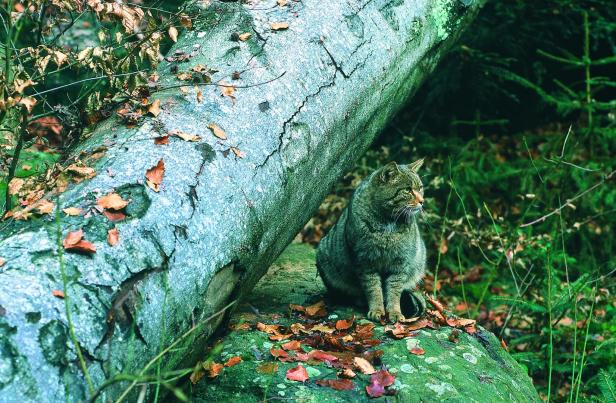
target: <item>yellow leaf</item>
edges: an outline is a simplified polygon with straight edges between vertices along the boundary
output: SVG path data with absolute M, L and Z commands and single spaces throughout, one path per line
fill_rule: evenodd
M 227 138 L 226 134 L 225 133 L 220 127 L 213 123 L 212 123 L 208 125 L 208 127 L 216 137 L 222 140 L 226 140 Z
M 179 130 L 174 130 L 169 133 L 170 135 L 178 137 L 185 141 L 194 142 L 201 140 L 200 136 L 183 132 Z
M 289 28 L 289 24 L 286 22 L 273 22 L 275 23 L 271 23 L 271 29 L 275 31 L 281 30 L 285 30 Z
M 239 35 L 239 40 L 242 41 L 246 41 L 251 37 L 251 33 L 243 33 Z
M 67 216 L 79 216 L 82 212 L 83 211 L 79 208 L 75 207 L 70 207 L 63 209 L 63 211 Z
M 173 42 L 177 42 L 178 33 L 177 29 L 173 26 L 171 26 L 168 32 L 170 37 Z
M 234 100 L 235 98 L 234 94 L 235 90 L 235 87 L 223 81 L 221 81 L 219 85 L 220 90 L 222 95 L 230 98 Z

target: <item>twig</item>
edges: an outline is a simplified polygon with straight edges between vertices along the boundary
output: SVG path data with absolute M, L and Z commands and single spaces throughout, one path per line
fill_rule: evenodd
M 279 79 L 285 75 L 286 71 L 280 74 L 280 75 L 269 80 L 257 83 L 244 85 L 220 84 L 219 82 L 213 83 L 212 82 L 208 83 L 187 83 L 169 86 L 159 88 L 151 92 L 154 93 L 159 92 L 171 89 L 183 87 L 190 85 L 205 86 L 215 86 L 226 87 L 241 88 L 239 89 L 246 88 L 250 88 L 268 84 Z
M 543 221 L 555 214 L 557 214 L 562 210 L 568 205 L 592 191 L 598 187 L 602 185 L 609 180 L 616 174 L 616 170 L 614 170 L 606 175 L 603 179 L 587 189 L 570 199 L 567 199 L 564 204 L 563 204 L 549 213 L 533 221 L 520 225 L 520 228 L 528 227 Z

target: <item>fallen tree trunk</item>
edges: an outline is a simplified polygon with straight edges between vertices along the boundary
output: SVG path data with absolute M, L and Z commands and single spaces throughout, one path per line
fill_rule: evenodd
M 353 165 L 387 121 L 431 71 L 451 41 L 471 21 L 481 2 L 449 0 L 374 0 L 327 3 L 309 0 L 278 6 L 272 1 L 255 6 L 217 2 L 203 10 L 203 22 L 181 37 L 174 49 L 194 54 L 187 63 L 163 63 L 159 69 L 161 87 L 172 87 L 156 94 L 163 108 L 160 114 L 129 129 L 114 119 L 101 123 L 73 155 L 85 160 L 105 148 L 105 155 L 93 162 L 98 175 L 71 187 L 61 195 L 57 208 L 78 207 L 92 214 L 2 225 L 0 255 L 6 262 L 0 269 L 0 401 L 73 401 L 96 396 L 108 399 L 130 396 L 136 383 L 156 380 L 171 369 L 192 365 L 233 302 L 251 288 L 304 224 L 339 177 Z M 240 72 L 234 93 L 226 87 L 204 86 L 200 96 L 192 89 L 184 95 L 172 64 L 184 71 L 201 64 L 220 71 L 212 75 L 215 82 Z M 115 223 L 92 209 L 98 198 L 114 191 L 130 202 L 124 209 L 125 218 Z M 60 245 L 69 232 L 81 229 L 97 253 L 65 253 Z M 201 137 L 190 142 L 173 135 L 166 145 L 156 144 L 154 138 L 173 130 Z M 157 165 L 165 170 L 158 190 L 156 178 L 145 173 Z M 108 230 L 115 228 L 119 231 L 119 242 L 114 247 L 107 243 Z M 233 41 L 232 32 L 253 34 L 247 41 Z

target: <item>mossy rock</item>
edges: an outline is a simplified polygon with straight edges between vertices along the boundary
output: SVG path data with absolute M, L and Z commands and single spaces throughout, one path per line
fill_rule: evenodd
M 408 402 L 456 401 L 464 402 L 509 401 L 518 402 L 539 401 L 537 393 L 524 369 L 503 349 L 494 335 L 480 327 L 473 336 L 462 331 L 450 342 L 452 328 L 444 327 L 437 330 L 421 329 L 414 337 L 396 340 L 385 335 L 383 326 L 376 325 L 373 337 L 383 342 L 373 349 L 383 350 L 382 366 L 397 378 L 389 388 L 391 395 L 376 399 L 369 399 L 365 389 L 370 377 L 357 372 L 354 389 L 340 391 L 316 385 L 318 379 L 336 379 L 337 370 L 324 363 L 306 362 L 302 364 L 307 370 L 310 379 L 303 383 L 288 380 L 284 378 L 288 369 L 296 367 L 297 363 L 278 362 L 274 371 L 274 360 L 269 351 L 283 343 L 270 341 L 267 334 L 254 329 L 232 331 L 222 338 L 206 359 L 222 363 L 235 356 L 242 356 L 242 363 L 223 369 L 214 380 L 204 376 L 192 389 L 192 400 L 198 402 L 224 401 L 243 402 L 278 400 L 309 402 L 350 402 L 377 400 Z M 291 244 L 279 258 L 231 320 L 231 324 L 260 322 L 289 325 L 299 320 L 289 314 L 289 304 L 307 305 L 322 298 L 325 289 L 314 267 L 314 249 L 304 244 Z M 365 323 L 364 313 L 349 307 L 328 307 L 329 315 L 326 320 L 345 319 L 354 315 L 358 323 Z M 418 346 L 426 352 L 422 355 L 410 354 L 409 349 Z

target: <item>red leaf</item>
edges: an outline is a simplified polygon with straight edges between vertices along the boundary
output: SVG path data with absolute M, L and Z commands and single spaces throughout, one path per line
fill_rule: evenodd
M 301 349 L 301 345 L 299 341 L 295 340 L 294 341 L 290 341 L 281 345 L 282 349 L 287 350 L 294 350 L 298 351 Z
M 330 362 L 338 360 L 338 358 L 337 357 L 320 350 L 313 350 L 308 353 L 310 358 L 317 360 L 326 362 Z
M 320 386 L 326 386 L 331 388 L 335 390 L 353 390 L 355 386 L 353 381 L 349 379 L 333 379 L 323 380 L 321 379 L 316 381 L 316 384 Z
M 372 398 L 382 397 L 385 391 L 384 387 L 378 383 L 373 381 L 371 381 L 370 385 L 366 386 L 366 391 L 368 395 Z
M 66 249 L 77 244 L 83 237 L 83 230 L 79 229 L 79 230 L 73 232 L 69 232 L 66 237 L 63 241 L 63 245 L 65 249 Z
M 83 232 L 81 229 L 77 231 L 70 232 L 67 236 L 63 241 L 63 245 L 65 250 L 69 251 L 91 253 L 96 253 L 96 247 L 90 242 L 82 239 L 83 237 Z
M 298 364 L 298 366 L 294 368 L 289 369 L 286 374 L 286 378 L 290 380 L 301 382 L 304 382 L 309 379 L 309 377 L 307 372 L 305 368 L 300 364 Z
M 381 370 L 371 375 L 371 381 L 375 381 L 375 380 L 380 384 L 385 387 L 389 386 L 393 384 L 396 378 L 392 375 L 386 370 Z
M 425 350 L 423 348 L 419 347 L 415 347 L 410 350 L 411 355 L 412 354 L 417 355 L 423 355 L 425 354 Z
M 239 356 L 236 356 L 232 357 L 226 362 L 224 364 L 225 367 L 231 367 L 238 364 L 242 362 L 242 358 Z
M 119 221 L 120 221 L 126 218 L 126 215 L 122 212 L 117 212 L 108 210 L 104 210 L 102 214 L 110 221 L 114 222 Z

